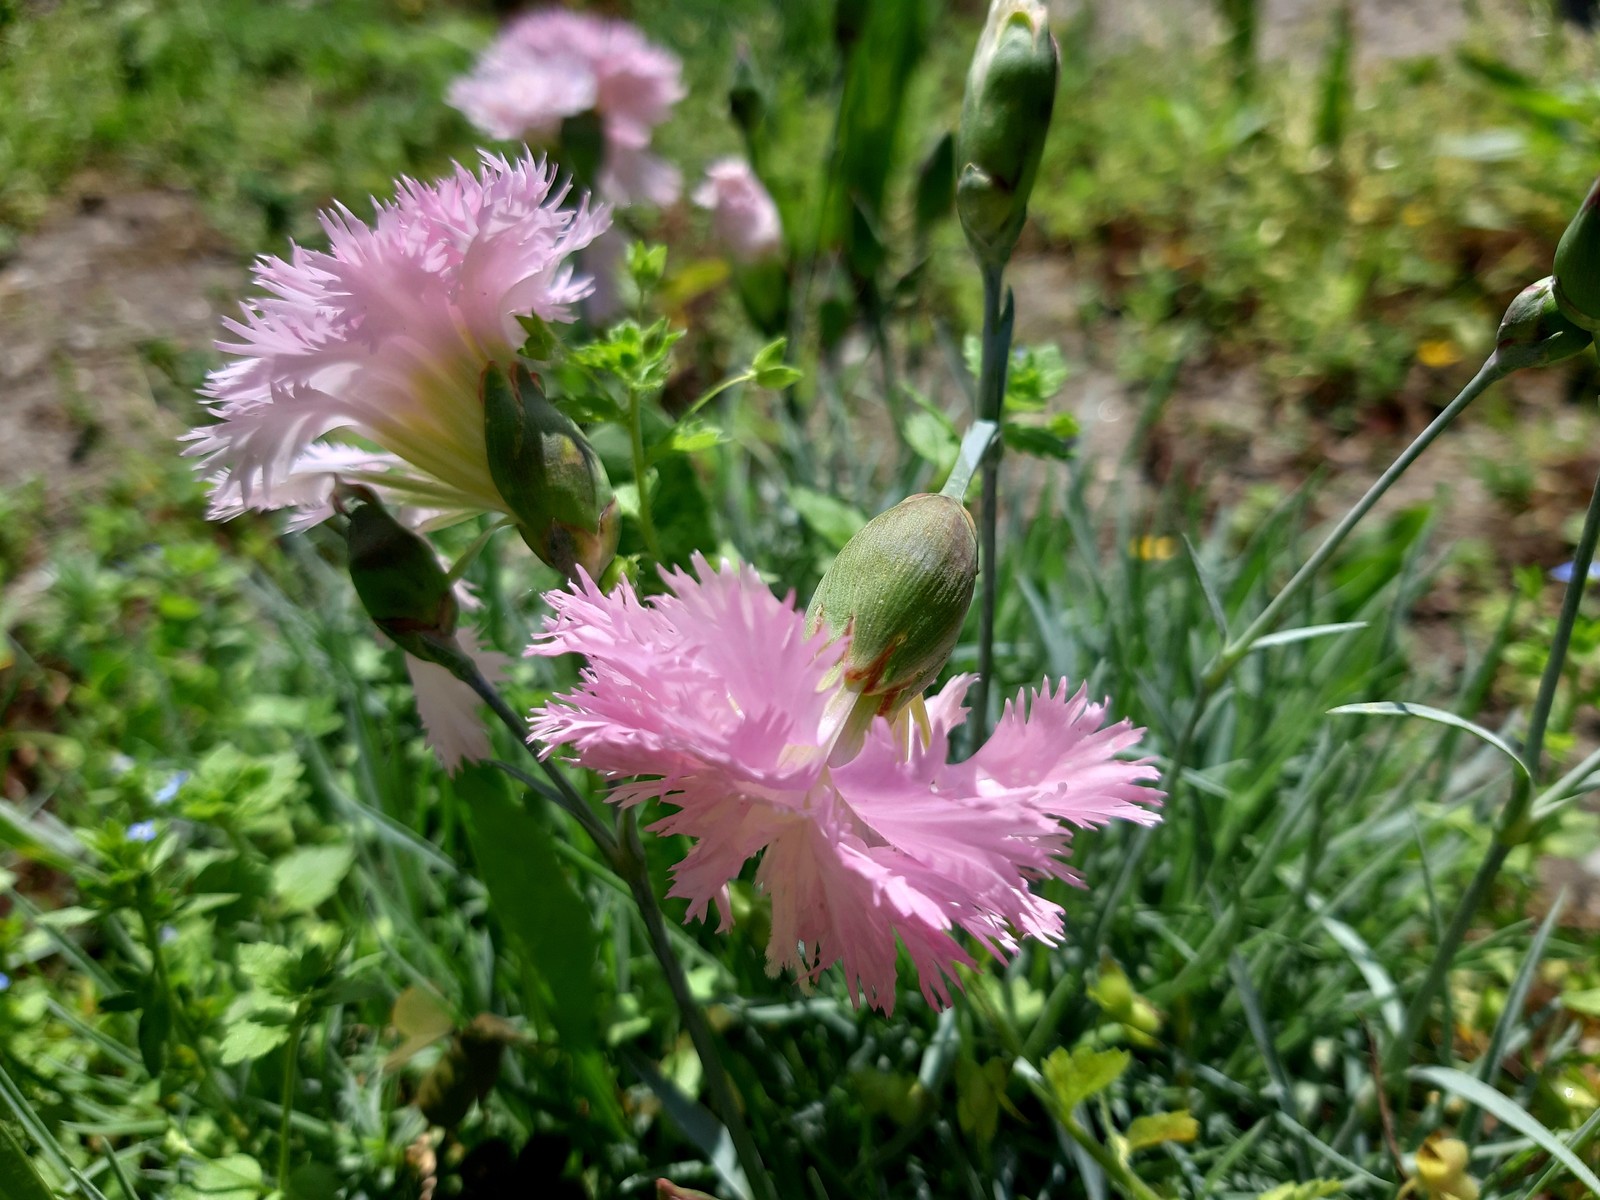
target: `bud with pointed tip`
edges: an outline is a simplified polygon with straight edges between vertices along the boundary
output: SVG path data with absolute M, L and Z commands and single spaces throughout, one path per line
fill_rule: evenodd
M 857 697 L 842 746 L 857 745 L 873 715 L 893 717 L 933 682 L 953 651 L 972 600 L 978 568 L 978 546 L 974 522 L 961 502 L 945 495 L 916 494 L 874 518 L 848 541 L 820 582 L 807 611 L 807 632 L 824 629 L 836 636 L 849 633 L 849 647 L 841 667 L 844 686 Z
M 1498 330 L 1494 355 L 1496 362 L 1508 370 L 1549 365 L 1578 353 L 1593 343 L 1591 333 L 1575 324 L 1564 315 L 1557 300 L 1554 277 L 1547 277 L 1523 289 L 1509 305 Z
M 1563 316 L 1592 333 L 1600 329 L 1600 178 L 1597 178 L 1579 209 L 1560 239 L 1553 263 L 1554 295 Z
M 1053 108 L 1059 70 L 1059 50 L 1049 30 L 1047 9 L 1037 0 L 992 0 L 987 21 L 969 71 L 956 143 L 956 207 L 974 255 L 986 266 L 1001 266 L 1008 260 L 1020 233 L 1037 173 Z
M 573 578 L 581 567 L 592 579 L 599 579 L 615 553 L 620 530 L 618 508 L 602 464 L 578 426 L 549 401 L 537 379 L 519 363 L 508 372 L 493 363 L 483 373 L 481 383 L 487 456 L 491 476 L 526 543 L 543 561 Z
M 413 657 L 455 670 L 466 661 L 454 637 L 460 610 L 450 581 L 429 544 L 390 515 L 369 488 L 346 486 L 341 489 L 340 504 L 353 500 L 347 532 L 348 570 L 363 607 L 382 632 Z

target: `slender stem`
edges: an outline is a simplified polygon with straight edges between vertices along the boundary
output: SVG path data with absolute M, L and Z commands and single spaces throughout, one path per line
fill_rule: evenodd
M 776 1200 L 776 1191 L 749 1130 L 703 1009 L 692 995 L 682 965 L 672 949 L 663 914 L 652 883 L 632 810 L 624 815 L 621 872 L 629 884 L 644 921 L 647 936 L 702 1065 L 711 1098 L 733 1142 L 736 1155 L 752 1188 L 761 1200 Z
M 505 701 L 491 683 L 474 666 L 470 674 L 461 676 L 490 707 L 497 717 L 528 750 L 555 788 L 555 795 L 550 798 L 575 819 L 611 862 L 619 862 L 619 850 L 616 839 L 558 769 L 540 754 L 528 740 L 527 725 Z
M 1408 1007 L 1402 1026 L 1386 1057 L 1386 1068 L 1396 1073 L 1403 1070 L 1416 1037 L 1493 882 L 1512 850 L 1533 836 L 1528 814 L 1534 782 L 1540 778 L 1542 752 L 1549 716 L 1564 669 L 1571 636 L 1600 535 L 1600 479 L 1597 479 L 1585 520 L 1552 643 L 1524 743 L 1524 759 L 1530 774 L 1515 773 L 1510 796 L 1496 823 L 1495 838 L 1471 882 L 1441 940 L 1423 982 Z
M 774 1186 L 743 1117 L 730 1080 L 720 1058 L 703 1011 L 691 993 L 681 964 L 674 953 L 631 812 L 624 818 L 624 834 L 620 840 L 602 824 L 565 777 L 549 763 L 526 737 L 526 725 L 476 668 L 462 676 L 526 748 L 556 786 L 555 802 L 575 817 L 627 883 L 638 906 L 654 953 L 680 1012 L 680 1017 L 693 1042 L 719 1115 L 730 1136 L 739 1162 L 759 1200 L 777 1200 Z
M 1061 1115 L 1061 1126 L 1073 1140 L 1088 1153 L 1114 1183 L 1123 1197 L 1135 1200 L 1160 1200 L 1159 1195 L 1135 1175 L 1130 1168 L 1079 1124 L 1069 1113 Z
M 982 466 L 981 524 L 979 529 L 981 584 L 978 676 L 972 712 L 971 749 L 976 750 L 987 739 L 989 702 L 994 665 L 994 631 L 998 581 L 997 522 L 999 469 L 1004 439 L 996 437 L 991 444 Z M 1010 346 L 1010 324 L 1002 315 L 1002 267 L 985 265 L 982 270 L 984 297 L 982 351 L 977 408 L 978 419 L 1000 424 Z
M 628 391 L 629 399 L 629 423 L 632 452 L 632 461 L 638 498 L 638 517 L 641 531 L 647 551 L 656 562 L 661 562 L 663 558 L 659 541 L 651 513 L 647 475 L 648 468 L 643 439 L 643 410 L 642 395 L 639 389 L 630 387 Z
M 1345 515 L 1317 549 L 1244 632 L 1225 646 L 1206 673 L 1205 682 L 1212 688 L 1218 686 L 1249 651 L 1255 640 L 1269 631 L 1290 603 L 1330 559 L 1357 525 L 1415 461 L 1470 403 L 1492 384 L 1510 373 L 1510 368 L 1502 365 L 1492 353 L 1475 376 L 1458 395 L 1403 452 Z
M 297 1010 L 285 1048 L 285 1059 L 283 1083 L 280 1094 L 280 1119 L 278 1163 L 276 1181 L 279 1191 L 287 1190 L 290 1165 L 290 1145 L 293 1096 L 300 1042 L 306 1018 L 303 1012 Z

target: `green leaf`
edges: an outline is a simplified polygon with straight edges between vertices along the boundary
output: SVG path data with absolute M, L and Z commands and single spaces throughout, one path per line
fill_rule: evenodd
M 37 1173 L 31 1161 L 11 1132 L 4 1124 L 0 1124 L 0 1179 L 5 1179 L 4 1192 L 6 1200 L 53 1200 L 53 1194 Z
M 275 863 L 272 870 L 273 889 L 282 905 L 291 912 L 308 912 L 314 910 L 334 894 L 353 864 L 355 853 L 354 844 L 344 842 L 297 849 Z
M 270 943 L 247 943 L 239 947 L 236 952 L 238 966 L 255 987 L 267 991 L 280 992 L 284 991 L 287 975 L 296 958 L 293 952 L 284 946 Z
M 953 424 L 944 414 L 933 409 L 915 397 L 920 407 L 908 415 L 901 428 L 902 436 L 917 456 L 940 472 L 947 472 L 955 462 L 960 447 L 960 438 Z
M 860 510 L 830 495 L 799 485 L 792 485 L 788 491 L 788 498 L 808 526 L 835 550 L 841 549 L 866 523 L 867 518 Z
M 211 1200 L 254 1200 L 264 1192 L 262 1168 L 258 1162 L 249 1156 L 237 1154 L 213 1161 L 201 1163 L 194 1171 L 192 1186 L 197 1193 Z
M 285 1190 L 286 1200 L 335 1200 L 342 1185 L 340 1175 L 332 1167 L 318 1163 L 306 1163 L 291 1172 Z
M 1170 1142 L 1192 1142 L 1198 1137 L 1199 1124 L 1186 1109 L 1175 1112 L 1152 1114 L 1136 1118 L 1128 1128 L 1125 1136 L 1131 1151 L 1137 1151 Z
M 1368 702 L 1340 706 L 1329 710 L 1330 715 L 1387 715 L 1412 716 L 1462 730 L 1479 738 L 1502 752 L 1527 776 L 1531 776 L 1528 768 L 1518 751 L 1498 735 L 1471 721 L 1444 710 L 1425 705 L 1401 702 Z
M 1248 654 L 1264 649 L 1297 643 L 1302 641 L 1356 631 L 1367 627 L 1368 621 L 1354 621 L 1301 627 L 1266 635 L 1255 639 L 1248 648 Z
M 651 462 L 671 453 L 687 454 L 709 449 L 727 440 L 726 434 L 717 426 L 701 421 L 689 420 L 674 426 L 664 439 L 651 448 L 649 458 Z
M 1004 1061 L 997 1059 L 981 1065 L 972 1059 L 962 1058 L 956 1064 L 955 1079 L 958 1096 L 957 1113 L 959 1127 L 981 1145 L 988 1146 L 997 1132 L 998 1119 L 1010 1073 L 1009 1065 Z
M 1564 993 L 1561 997 L 1561 1005 L 1566 1010 L 1583 1016 L 1600 1017 L 1600 987 Z
M 1423 1066 L 1411 1069 L 1411 1075 L 1461 1097 L 1492 1115 L 1503 1124 L 1515 1129 L 1530 1138 L 1574 1175 L 1593 1195 L 1600 1195 L 1600 1178 L 1576 1156 L 1564 1142 L 1517 1103 L 1474 1077 L 1456 1069 L 1431 1066 Z
M 1068 1112 L 1085 1100 L 1099 1093 L 1116 1081 L 1128 1068 L 1132 1057 L 1125 1051 L 1116 1049 L 1097 1051 L 1081 1046 L 1069 1052 L 1065 1047 L 1058 1047 L 1043 1063 L 1042 1072 L 1062 1110 Z
M 1002 433 L 1006 446 L 1019 453 L 1062 461 L 1070 461 L 1076 453 L 1071 439 L 1078 433 L 1077 422 L 1068 414 L 1061 414 L 1044 425 L 1026 424 L 1010 420 L 1003 423 Z
M 239 1019 L 230 1024 L 219 1048 L 219 1057 L 222 1064 L 231 1065 L 261 1058 L 283 1045 L 290 1038 L 290 1028 L 285 1025 L 265 1025 L 246 1019 Z
M 589 906 L 573 887 L 552 848 L 550 827 L 512 799 L 507 781 L 498 771 L 484 765 L 464 769 L 454 784 L 472 811 L 471 845 L 496 918 L 529 967 L 530 975 L 547 995 L 550 1014 L 564 1049 L 577 1056 L 599 1048 L 598 993 L 593 972 L 600 953 Z M 620 1119 L 614 1084 L 600 1071 L 579 1074 L 591 1097 L 606 1114 Z

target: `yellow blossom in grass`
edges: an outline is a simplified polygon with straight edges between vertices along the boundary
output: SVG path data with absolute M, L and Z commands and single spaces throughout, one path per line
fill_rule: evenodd
M 1460 347 L 1450 338 L 1424 340 L 1417 346 L 1417 361 L 1426 367 L 1435 369 L 1448 367 L 1460 362 L 1463 356 Z
M 1400 218 L 1403 224 L 1411 228 L 1417 228 L 1427 224 L 1430 218 L 1429 208 L 1416 200 L 1404 205 L 1400 212 Z
M 1130 541 L 1129 551 L 1130 555 L 1142 561 L 1165 561 L 1174 557 L 1177 551 L 1175 538 L 1163 535 L 1144 535 Z
M 1416 1176 L 1406 1183 L 1400 1195 L 1419 1194 L 1427 1200 L 1479 1200 L 1480 1186 L 1468 1172 L 1469 1150 L 1465 1143 L 1457 1139 L 1444 1137 L 1435 1132 L 1426 1139 L 1416 1153 Z

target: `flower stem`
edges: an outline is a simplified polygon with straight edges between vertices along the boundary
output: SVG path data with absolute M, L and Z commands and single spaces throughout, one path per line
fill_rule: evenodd
M 1060 1118 L 1063 1129 L 1102 1169 L 1112 1181 L 1116 1190 L 1122 1197 L 1134 1200 L 1160 1200 L 1159 1195 L 1139 1179 L 1124 1162 L 1096 1139 L 1075 1120 L 1070 1113 L 1063 1113 Z
M 629 400 L 629 423 L 633 467 L 638 498 L 638 516 L 641 532 L 647 551 L 658 564 L 663 561 L 659 540 L 652 518 L 647 476 L 648 468 L 643 438 L 643 412 L 642 391 L 631 386 L 628 390 Z
M 989 702 L 994 666 L 994 630 L 998 580 L 997 545 L 997 519 L 999 468 L 1003 450 L 1003 439 L 995 437 L 982 465 L 981 523 L 979 528 L 981 581 L 978 677 L 974 698 L 970 749 L 975 751 L 987 739 Z M 1002 266 L 985 265 L 982 269 L 984 293 L 984 311 L 977 416 L 998 426 L 1001 420 L 1012 331 L 1012 307 L 1008 301 L 1002 306 Z
M 281 1192 L 287 1190 L 290 1167 L 290 1145 L 293 1096 L 300 1042 L 306 1018 L 303 1012 L 297 1010 L 285 1048 L 284 1078 L 280 1094 L 280 1121 L 278 1162 L 276 1179 L 277 1189 Z
M 1415 1040 L 1469 930 L 1509 853 L 1534 835 L 1528 812 L 1536 783 L 1542 775 L 1541 762 L 1548 721 L 1562 675 L 1589 570 L 1600 539 L 1600 479 L 1597 479 L 1585 520 L 1538 693 L 1530 717 L 1522 754 L 1529 773 L 1515 772 L 1511 793 L 1496 823 L 1495 838 L 1472 879 L 1436 951 L 1423 982 L 1409 1004 L 1400 1031 L 1389 1047 L 1384 1068 L 1394 1078 L 1402 1075 Z
M 1510 368 L 1502 365 L 1492 353 L 1474 377 L 1448 406 L 1442 411 L 1373 484 L 1246 630 L 1222 649 L 1204 676 L 1203 683 L 1207 691 L 1214 691 L 1248 653 L 1256 640 L 1270 631 L 1289 604 L 1327 563 L 1358 524 L 1415 461 L 1470 403 L 1492 384 L 1510 373 Z
M 631 813 L 625 817 L 621 839 L 604 826 L 568 781 L 527 738 L 526 724 L 475 667 L 464 679 L 535 759 L 556 787 L 551 799 L 576 818 L 628 885 L 641 914 L 650 943 L 702 1065 L 707 1086 L 757 1200 L 776 1200 L 776 1192 L 738 1105 L 730 1078 L 719 1056 L 705 1015 L 690 990 L 681 964 L 673 950 Z

